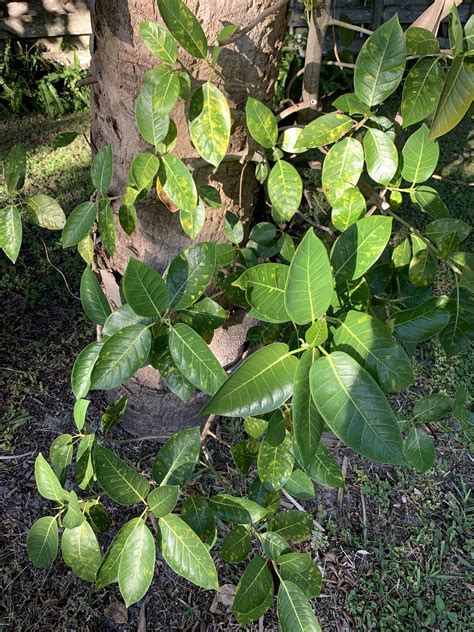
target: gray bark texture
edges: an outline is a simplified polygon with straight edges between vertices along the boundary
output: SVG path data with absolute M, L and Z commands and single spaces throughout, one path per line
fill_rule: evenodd
M 93 34 L 91 71 L 95 81 L 92 93 L 92 143 L 96 150 L 111 143 L 114 157 L 114 178 L 110 194 L 120 195 L 126 185 L 129 167 L 135 155 L 149 147 L 139 136 L 135 126 L 134 106 L 136 98 L 142 87 L 144 72 L 159 63 L 144 46 L 139 36 L 139 23 L 144 20 L 160 20 L 155 0 L 95 0 L 91 7 Z M 251 31 L 222 52 L 219 59 L 219 69 L 225 81 L 216 76 L 212 79 L 227 96 L 231 108 L 243 111 L 247 94 L 271 104 L 279 54 L 287 26 L 287 9 L 284 5 L 280 10 L 264 20 Z M 178 213 L 171 213 L 152 192 L 138 207 L 139 227 L 130 238 L 121 229 L 117 220 L 117 250 L 112 260 L 99 251 L 97 261 L 98 272 L 110 301 L 116 305 L 120 304 L 117 281 L 123 273 L 129 257 L 134 255 L 163 272 L 171 259 L 191 242 L 180 227 Z M 129 394 L 129 411 L 124 421 L 126 429 L 138 435 L 168 435 L 198 422 L 197 414 L 204 399 L 198 394 L 185 405 L 161 383 L 158 371 L 146 366 L 123 388 Z M 222 220 L 226 211 L 231 210 L 247 222 L 252 214 L 257 186 L 252 166 L 247 167 L 241 187 L 242 164 L 224 161 L 216 171 L 212 166 L 201 167 L 193 173 L 198 184 L 211 184 L 220 190 L 224 206 L 217 210 L 207 209 L 206 223 L 198 238 L 202 240 L 222 239 Z M 222 27 L 229 23 L 245 25 L 273 4 L 273 0 L 187 0 L 186 4 L 198 17 L 211 45 Z M 241 353 L 249 323 L 242 314 L 235 313 L 226 328 L 216 333 L 211 348 L 224 365 L 233 362 Z M 184 160 L 198 156 L 189 139 L 184 108 L 181 104 L 172 114 L 178 130 L 178 140 L 174 153 Z M 195 60 L 181 49 L 180 58 L 199 83 L 209 78 L 210 68 L 201 60 Z M 246 138 L 240 122 L 234 119 L 229 153 L 243 152 L 246 147 Z

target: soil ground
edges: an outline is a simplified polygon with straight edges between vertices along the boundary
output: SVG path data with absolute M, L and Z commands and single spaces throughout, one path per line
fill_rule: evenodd
M 2 256 L 0 282 L 2 313 L 0 328 L 0 412 L 1 416 L 0 459 L 1 548 L 0 557 L 0 629 L 20 631 L 120 631 L 167 630 L 230 631 L 240 628 L 222 603 L 211 609 L 213 595 L 174 575 L 159 559 L 153 584 L 144 601 L 126 611 L 115 586 L 97 592 L 80 580 L 58 559 L 49 570 L 35 570 L 26 557 L 25 538 L 31 524 L 48 510 L 48 503 L 36 493 L 32 464 L 38 452 L 47 453 L 54 436 L 73 430 L 72 411 L 74 400 L 68 382 L 73 359 L 94 334 L 76 297 L 83 265 L 76 253 L 61 250 L 58 236 L 28 226 L 18 264 L 14 268 Z M 436 467 L 423 476 L 406 469 L 377 466 L 339 447 L 333 453 L 346 470 L 347 486 L 343 493 L 317 487 L 315 501 L 301 502 L 322 526 L 301 548 L 312 552 L 324 572 L 323 591 L 313 604 L 324 631 L 369 630 L 416 632 L 420 630 L 446 630 L 463 632 L 468 629 L 472 586 L 473 503 L 470 493 L 473 473 L 469 439 L 452 419 L 429 426 L 437 447 Z M 49 145 L 56 132 L 74 129 L 87 130 L 87 113 L 52 122 L 38 117 L 0 123 L 0 159 L 14 142 L 24 141 L 30 153 L 26 193 L 41 191 L 57 196 L 67 212 L 90 194 L 88 145 L 79 139 L 70 147 L 53 152 Z M 440 390 L 452 396 L 456 382 L 472 387 L 472 355 L 468 352 L 448 362 L 437 345 L 421 346 L 415 361 L 416 384 L 399 395 L 393 403 L 397 410 L 408 414 L 417 396 Z M 472 180 L 468 123 L 464 123 L 450 139 L 442 142 L 440 174 L 455 181 Z M 221 422 L 206 445 L 214 465 L 244 493 L 248 481 L 232 469 L 226 444 L 235 444 L 241 435 L 240 425 Z M 472 207 L 472 189 L 444 181 L 436 184 L 455 215 L 467 218 Z M 147 474 L 157 449 L 156 443 L 116 443 L 117 454 L 134 462 Z M 221 584 L 236 584 L 243 567 L 217 562 Z M 134 513 L 109 504 L 113 530 Z M 278 630 L 274 612 L 269 612 L 260 623 L 249 626 L 248 630 Z M 209 490 L 212 483 L 202 469 L 194 485 Z M 98 420 L 102 404 L 99 396 L 92 401 L 92 419 Z M 439 291 L 449 289 L 449 278 L 440 273 Z M 129 438 L 119 429 L 112 436 L 119 442 Z M 111 539 L 106 535 L 101 541 L 105 547 Z

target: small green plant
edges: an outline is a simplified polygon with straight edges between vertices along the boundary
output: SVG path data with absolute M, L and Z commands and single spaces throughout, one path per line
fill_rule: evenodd
M 292 545 L 312 536 L 313 517 L 301 509 L 279 510 L 282 493 L 305 500 L 314 496 L 314 484 L 344 487 L 343 472 L 321 439 L 324 430 L 333 432 L 346 446 L 374 461 L 425 471 L 435 462 L 435 446 L 424 426 L 450 413 L 467 426 L 466 395 L 460 388 L 454 401 L 437 393 L 418 400 L 408 422 L 396 416 L 386 396 L 413 384 L 411 355 L 418 343 L 437 336 L 448 357 L 461 351 L 473 337 L 472 255 L 462 249 L 471 227 L 452 217 L 436 190 L 423 184 L 434 173 L 439 155 L 438 137 L 450 131 L 466 113 L 472 101 L 472 18 L 463 30 L 453 9 L 450 54 L 441 51 L 435 36 L 419 28 L 403 33 L 396 15 L 369 37 L 358 56 L 354 73 L 354 90 L 335 99 L 334 110 L 303 126 L 278 126 L 290 114 L 274 112 L 250 96 L 244 109 L 248 135 L 258 148 L 253 159 L 258 180 L 265 184 L 272 215 L 253 227 L 247 240 L 242 222 L 233 213 L 225 213 L 223 229 L 228 243 L 196 242 L 172 260 L 163 276 L 141 260 L 130 258 L 120 285 L 123 304 L 113 311 L 91 267 L 96 232 L 110 257 L 116 250 L 116 229 L 110 189 L 113 172 L 112 147 L 101 147 L 90 168 L 95 195 L 77 206 L 67 219 L 56 201 L 40 193 L 24 201 L 18 192 L 24 177 L 24 153 L 15 147 L 6 163 L 9 200 L 0 216 L 0 245 L 14 262 L 21 244 L 21 205 L 40 226 L 62 230 L 63 247 L 77 247 L 86 262 L 79 293 L 86 316 L 101 329 L 102 340 L 90 344 L 77 356 L 71 376 L 76 431 L 54 439 L 48 461 L 40 453 L 34 467 L 39 492 L 55 504 L 55 511 L 33 524 L 26 541 L 34 565 L 47 568 L 57 556 L 60 528 L 62 558 L 79 577 L 100 587 L 116 582 L 127 605 L 138 602 L 146 593 L 153 578 L 157 543 L 165 561 L 177 573 L 200 587 L 218 589 L 218 576 L 211 552 L 216 546 L 225 562 L 243 562 L 258 545 L 239 582 L 232 610 L 242 626 L 263 616 L 277 596 L 278 615 L 283 632 L 320 630 L 309 600 L 319 594 L 322 574 L 309 553 L 296 552 Z M 131 236 L 138 222 L 136 203 L 151 192 L 178 210 L 183 230 L 194 240 L 205 223 L 206 207 L 220 207 L 220 193 L 208 184 L 198 188 L 185 162 L 172 153 L 178 131 L 170 115 L 179 98 L 187 104 L 189 135 L 204 161 L 216 167 L 226 158 L 231 132 L 231 112 L 225 96 L 211 80 L 190 93 L 191 77 L 178 62 L 178 46 L 215 66 L 226 38 L 238 28 L 226 26 L 218 46 L 210 47 L 198 21 L 182 1 L 157 0 L 164 26 L 152 21 L 140 24 L 143 40 L 162 63 L 145 74 L 145 84 L 136 102 L 136 123 L 141 136 L 153 147 L 134 158 L 118 212 L 121 227 Z M 186 402 L 196 389 L 210 396 L 201 413 L 243 420 L 244 437 L 231 451 L 236 467 L 245 474 L 256 464 L 256 474 L 245 499 L 227 490 L 207 498 L 188 488 L 201 452 L 200 428 L 179 431 L 157 452 L 149 479 L 107 448 L 107 436 L 124 415 L 128 400 L 123 396 L 104 410 L 101 429 L 94 433 L 87 419 L 89 391 L 119 388 L 146 364 L 158 370 L 169 389 Z M 225 308 L 205 293 L 213 282 L 231 305 L 242 307 L 261 323 L 249 331 L 249 340 L 258 348 L 228 376 L 206 342 L 229 316 Z M 304 229 L 301 239 L 294 240 L 286 228 L 302 204 L 303 180 L 293 162 L 300 153 L 322 148 L 322 189 L 332 209 L 328 230 Z M 97 536 L 110 522 L 100 501 L 103 494 L 120 505 L 137 506 L 136 516 L 121 527 L 103 558 Z M 416 125 L 405 140 L 393 121 L 379 115 L 379 107 L 403 84 L 400 110 L 405 128 Z M 403 197 L 432 220 L 421 233 L 396 212 Z M 431 290 L 440 262 L 451 270 L 454 288 L 450 296 L 434 296 Z M 394 243 L 393 221 L 407 232 Z M 58 146 L 74 141 L 74 134 L 56 140 Z M 65 486 L 74 459 L 76 476 Z M 407 68 L 407 56 L 419 59 Z
M 0 111 L 3 115 L 20 114 L 38 111 L 52 117 L 87 108 L 89 104 L 89 89 L 77 84 L 86 74 L 80 65 L 79 58 L 74 51 L 73 62 L 67 66 L 48 59 L 44 56 L 39 45 L 28 46 L 16 40 L 6 40 L 4 48 L 0 55 Z

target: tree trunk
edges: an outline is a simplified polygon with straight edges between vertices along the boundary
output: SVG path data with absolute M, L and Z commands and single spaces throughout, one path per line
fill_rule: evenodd
M 129 166 L 134 156 L 148 147 L 139 136 L 135 126 L 134 108 L 136 98 L 143 85 L 143 73 L 158 63 L 142 43 L 139 34 L 139 23 L 145 19 L 160 20 L 155 0 L 96 0 L 92 4 L 93 41 L 91 71 L 97 82 L 93 85 L 92 104 L 92 142 L 96 151 L 106 144 L 112 145 L 114 160 L 114 176 L 111 195 L 121 195 L 126 184 Z M 216 75 L 213 79 L 227 96 L 231 108 L 243 111 L 247 95 L 251 95 L 267 103 L 271 103 L 279 53 L 287 24 L 285 5 L 220 54 L 219 65 L 225 84 Z M 139 227 L 129 238 L 117 224 L 117 252 L 111 261 L 99 251 L 97 265 L 105 289 L 112 304 L 120 304 L 117 280 L 122 274 L 130 256 L 135 256 L 163 271 L 173 257 L 190 243 L 180 226 L 178 213 L 171 213 L 161 203 L 153 192 L 138 207 Z M 158 372 L 146 366 L 124 387 L 129 395 L 129 412 L 124 425 L 135 434 L 166 435 L 196 422 L 197 413 L 204 401 L 199 394 L 184 404 L 161 383 Z M 219 210 L 207 209 L 206 224 L 199 236 L 200 240 L 222 239 L 222 215 L 230 209 L 247 222 L 251 216 L 257 187 L 252 168 L 246 168 L 241 186 L 242 165 L 237 162 L 223 162 L 217 171 L 211 166 L 201 167 L 193 173 L 198 184 L 209 183 L 220 189 L 223 205 Z M 215 43 L 217 34 L 225 24 L 246 24 L 273 4 L 273 0 L 188 0 L 187 4 L 200 20 L 210 44 Z M 216 334 L 211 346 L 224 365 L 233 362 L 241 352 L 248 324 L 242 315 L 237 314 L 230 318 L 230 326 Z M 178 106 L 172 114 L 178 130 L 178 143 L 173 153 L 184 159 L 198 156 L 188 136 L 184 106 Z M 211 69 L 201 60 L 195 60 L 181 49 L 180 58 L 198 81 L 207 80 Z M 229 153 L 245 151 L 247 139 L 236 116 Z

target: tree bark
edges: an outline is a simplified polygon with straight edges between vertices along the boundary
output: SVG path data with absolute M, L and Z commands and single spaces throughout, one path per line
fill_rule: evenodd
M 139 137 L 135 124 L 134 110 L 136 98 L 143 85 L 144 72 L 159 63 L 144 46 L 139 35 L 139 22 L 149 19 L 160 21 L 155 0 L 95 0 L 91 8 L 93 35 L 91 71 L 97 82 L 93 84 L 91 139 L 96 151 L 106 144 L 112 145 L 114 160 L 114 177 L 110 194 L 120 195 L 126 185 L 129 167 L 134 156 L 150 147 Z M 227 96 L 231 108 L 243 111 L 247 94 L 271 104 L 279 53 L 287 25 L 286 10 L 284 6 L 222 52 L 218 61 L 224 83 L 216 76 L 212 79 Z M 112 260 L 99 251 L 96 264 L 106 292 L 113 305 L 120 305 L 117 281 L 123 273 L 130 256 L 138 257 L 163 272 L 171 259 L 190 243 L 180 226 L 178 213 L 170 213 L 153 192 L 138 207 L 139 227 L 131 237 L 127 236 L 117 223 L 117 250 Z M 168 434 L 194 423 L 204 398 L 198 395 L 185 405 L 161 383 L 158 372 L 146 366 L 124 387 L 129 394 L 129 412 L 124 425 L 135 434 Z M 222 239 L 222 217 L 230 209 L 248 223 L 252 213 L 257 186 L 252 168 L 245 169 L 243 187 L 240 182 L 242 166 L 237 162 L 223 162 L 217 170 L 210 166 L 201 167 L 194 172 L 197 183 L 209 183 L 220 189 L 223 205 L 219 210 L 207 209 L 206 223 L 198 240 Z M 207 36 L 209 44 L 213 44 L 220 29 L 228 23 L 245 25 L 273 4 L 273 0 L 187 0 L 186 4 L 197 15 Z M 248 324 L 241 314 L 234 314 L 227 328 L 216 335 L 211 346 L 224 365 L 233 362 L 241 352 Z M 174 153 L 185 160 L 197 156 L 188 136 L 184 105 L 179 105 L 172 114 L 178 130 L 178 140 Z M 180 58 L 199 83 L 210 76 L 209 66 L 201 60 L 195 60 L 181 49 Z M 234 119 L 229 153 L 245 151 L 246 139 L 240 123 Z

